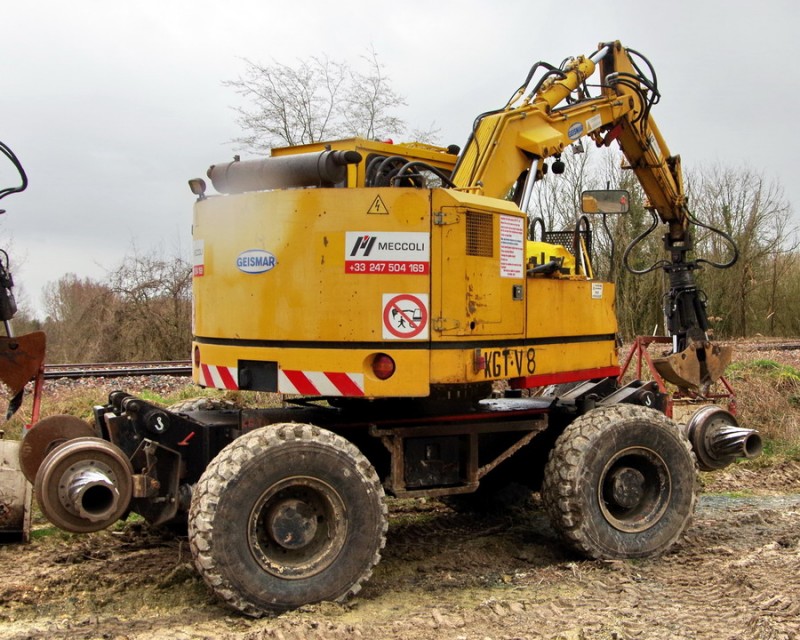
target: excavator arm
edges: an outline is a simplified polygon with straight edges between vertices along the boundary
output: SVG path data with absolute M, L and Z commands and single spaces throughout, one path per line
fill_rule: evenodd
M 704 294 L 696 287 L 694 275 L 699 263 L 687 257 L 693 246 L 690 231 L 691 216 L 687 208 L 679 155 L 672 155 L 649 111 L 660 98 L 653 68 L 646 76 L 639 64 L 650 64 L 635 52 L 625 48 L 618 42 L 602 43 L 594 54 L 570 59 L 558 67 L 542 63 L 535 64 L 525 82 L 502 109 L 483 114 L 476 119 L 472 133 L 453 173 L 452 182 L 456 188 L 492 197 L 513 199 L 524 212 L 528 209 L 533 185 L 546 171 L 545 159 L 555 156 L 554 173 L 566 148 L 585 136 L 591 137 L 598 146 L 609 146 L 615 139 L 647 196 L 647 208 L 668 228 L 663 240 L 670 259 L 659 264 L 669 276 L 670 288 L 665 301 L 666 330 L 673 339 L 672 355 L 658 360 L 656 366 L 661 376 L 682 388 L 704 390 L 720 377 L 730 359 L 730 350 L 709 343 Z M 587 82 L 599 67 L 599 96 L 590 96 Z M 536 72 L 543 68 L 543 76 L 529 89 Z
M 496 198 L 506 197 L 520 182 L 520 175 L 531 185 L 540 175 L 544 159 L 562 154 L 568 146 L 587 134 L 600 146 L 607 146 L 616 140 L 649 199 L 650 206 L 670 228 L 670 236 L 678 240 L 685 234 L 688 224 L 679 156 L 672 156 L 655 122 L 649 115 L 650 107 L 659 99 L 654 84 L 639 71 L 626 49 L 618 42 L 602 44 L 592 56 L 573 58 L 558 69 L 549 66 L 544 77 L 525 98 L 528 81 L 521 87 L 504 108 L 478 117 L 469 140 L 454 171 L 452 181 L 456 187 Z M 599 97 L 587 97 L 586 83 L 599 67 L 601 79 Z
M 659 96 L 655 82 L 643 75 L 626 48 L 617 42 L 606 45 L 607 52 L 600 60 L 600 75 L 604 80 L 603 92 L 608 100 L 616 96 L 625 96 L 634 100 L 636 106 L 623 117 L 611 124 L 605 135 L 596 134 L 594 138 L 599 145 L 607 146 L 616 139 L 630 167 L 634 171 L 647 197 L 649 206 L 669 228 L 669 237 L 676 241 L 684 240 L 688 230 L 689 218 L 683 184 L 680 156 L 672 155 L 655 121 L 650 115 L 650 107 L 658 101 Z

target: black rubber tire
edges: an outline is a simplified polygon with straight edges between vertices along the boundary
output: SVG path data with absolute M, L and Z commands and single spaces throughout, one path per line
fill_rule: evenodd
M 568 545 L 585 556 L 598 559 L 617 559 L 646 557 L 663 553 L 679 539 L 690 523 L 696 505 L 698 485 L 696 463 L 689 442 L 675 423 L 658 411 L 628 404 L 595 409 L 573 421 L 559 437 L 547 463 L 541 492 L 543 503 L 554 528 Z
M 246 615 L 259 616 L 269 610 L 284 610 L 323 600 L 341 601 L 358 592 L 380 559 L 388 523 L 384 492 L 373 466 L 352 443 L 328 431 L 306 424 L 275 424 L 248 433 L 233 441 L 211 462 L 195 487 L 189 517 L 190 545 L 198 571 L 217 596 Z

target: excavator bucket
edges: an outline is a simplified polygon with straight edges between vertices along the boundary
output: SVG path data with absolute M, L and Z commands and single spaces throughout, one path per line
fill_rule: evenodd
M 0 381 L 6 384 L 9 389 L 11 398 L 7 412 L 6 419 L 10 418 L 20 406 L 23 391 L 27 383 L 36 378 L 45 358 L 46 338 L 44 332 L 35 332 L 17 337 L 0 337 Z
M 732 357 L 732 347 L 713 344 L 706 342 L 692 344 L 681 352 L 653 360 L 656 370 L 663 379 L 683 389 L 699 389 L 704 391 L 722 376 Z

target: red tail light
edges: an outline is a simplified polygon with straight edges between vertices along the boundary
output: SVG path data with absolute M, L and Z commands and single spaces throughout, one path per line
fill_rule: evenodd
M 372 365 L 372 369 L 375 376 L 376 377 L 381 380 L 385 380 L 391 377 L 395 372 L 396 366 L 394 361 L 388 354 L 380 353 L 373 358 Z

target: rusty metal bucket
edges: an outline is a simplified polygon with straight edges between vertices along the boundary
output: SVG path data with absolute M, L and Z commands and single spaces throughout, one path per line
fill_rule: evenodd
M 28 542 L 30 538 L 32 487 L 23 474 L 19 464 L 19 457 L 20 441 L 5 440 L 0 430 L 0 544 Z
M 42 332 L 35 332 L 16 337 L 0 336 L 0 381 L 6 384 L 10 393 L 10 400 L 5 420 L 9 420 L 21 405 L 25 386 L 31 381 L 35 381 L 34 404 L 32 415 L 32 423 L 38 422 L 39 408 L 43 378 L 43 365 L 46 347 L 46 335 Z
M 657 358 L 653 360 L 654 367 L 663 379 L 674 384 L 680 388 L 699 389 L 703 392 L 722 376 L 732 357 L 732 347 L 703 342 L 691 344 L 686 350 L 661 358 Z

